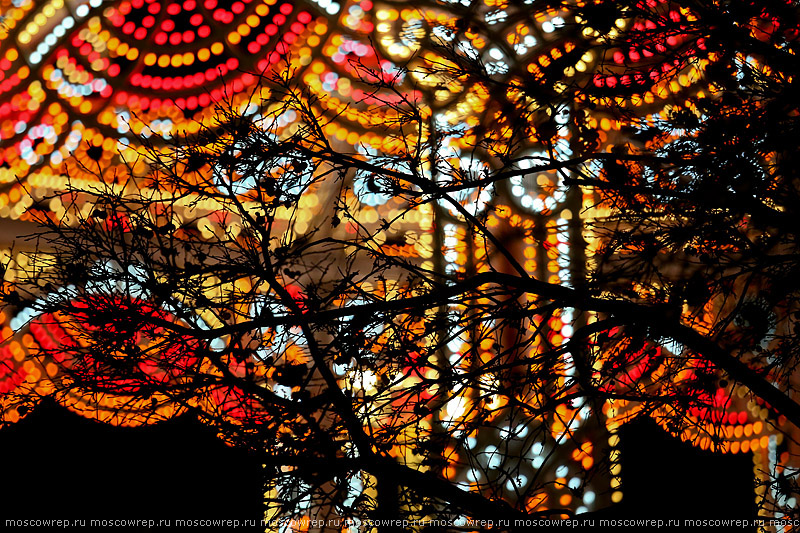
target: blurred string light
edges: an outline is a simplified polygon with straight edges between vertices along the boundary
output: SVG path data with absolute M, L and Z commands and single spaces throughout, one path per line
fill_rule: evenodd
M 426 39 L 456 45 L 461 52 L 484 63 L 489 74 L 512 85 L 518 72 L 540 81 L 554 61 L 563 63 L 563 81 L 587 80 L 600 92 L 585 99 L 596 110 L 587 120 L 603 149 L 619 137 L 624 124 L 602 110 L 610 106 L 623 106 L 646 118 L 663 116 L 666 104 L 688 91 L 702 96 L 704 56 L 686 67 L 654 61 L 652 51 L 634 44 L 606 52 L 578 51 L 576 37 L 563 28 L 580 27 L 581 38 L 597 44 L 629 27 L 646 31 L 648 23 L 620 17 L 603 35 L 568 8 L 535 8 L 532 0 L 520 7 L 496 0 L 450 0 L 418 10 L 406 2 L 243 0 L 125 0 L 84 2 L 1 0 L 5 17 L 0 28 L 0 218 L 26 220 L 32 196 L 66 189 L 63 165 L 72 162 L 73 180 L 95 181 L 98 177 L 81 169 L 103 167 L 105 179 L 128 169 L 120 160 L 135 161 L 141 136 L 164 140 L 214 122 L 214 105 L 229 93 L 256 125 L 272 132 L 292 131 L 299 117 L 290 113 L 267 119 L 247 100 L 259 73 L 290 56 L 299 78 L 317 99 L 315 111 L 337 113 L 337 120 L 324 126 L 326 136 L 368 157 L 400 152 L 403 143 L 384 127 L 388 118 L 379 111 L 364 112 L 357 102 L 376 103 L 352 67 L 352 61 L 374 62 L 386 82 L 412 82 L 433 97 L 438 126 L 454 131 L 438 156 L 448 167 L 436 169 L 439 179 L 456 168 L 467 181 L 493 169 L 473 154 L 467 132 L 482 120 L 502 124 L 506 117 L 485 115 L 491 104 L 487 91 L 422 73 L 421 62 L 443 60 L 425 47 Z M 633 404 L 617 403 L 603 405 L 612 462 L 612 479 L 592 485 L 581 476 L 608 450 L 590 423 L 594 414 L 586 402 L 563 406 L 548 419 L 515 419 L 498 394 L 477 399 L 460 390 L 446 404 L 441 419 L 445 427 L 459 432 L 478 400 L 505 423 L 463 435 L 464 449 L 452 449 L 445 474 L 465 488 L 479 490 L 488 472 L 513 471 L 502 485 L 511 500 L 535 479 L 553 478 L 550 488 L 522 503 L 530 510 L 558 507 L 584 512 L 621 498 L 616 428 L 635 412 Z M 489 229 L 505 229 L 520 237 L 515 251 L 528 275 L 555 283 L 572 284 L 573 236 L 593 200 L 568 196 L 563 173 L 547 170 L 510 179 L 494 188 L 469 188 L 453 196 L 472 214 L 486 213 Z M 445 204 L 444 221 L 435 221 L 431 205 L 406 212 L 396 227 L 411 243 L 396 249 L 433 269 L 433 256 L 441 253 L 446 273 L 455 274 L 491 269 L 487 244 L 470 236 L 458 211 Z M 781 460 L 780 435 L 769 433 L 767 406 L 743 399 L 743 389 L 718 390 L 718 412 L 692 414 L 699 423 L 723 423 L 724 446 L 699 438 L 699 446 L 734 452 L 761 452 L 761 462 Z M 44 381 L 58 378 L 57 365 L 36 366 L 28 351 L 37 344 L 54 347 L 66 334 L 56 326 L 36 325 L 24 310 L 1 319 L 20 335 L 0 349 L 0 392 L 25 391 L 48 394 Z M 369 228 L 401 214 L 406 207 L 364 173 L 352 176 L 352 206 Z M 123 413 L 112 394 L 90 399 L 75 392 L 59 400 L 90 416 L 114 423 L 135 425 L 150 422 L 149 401 L 127 403 Z M 572 157 L 571 103 L 555 111 L 556 135 L 549 148 L 531 138 L 517 167 L 525 170 Z M 446 355 L 459 371 L 466 371 L 470 350 L 491 359 L 491 347 L 475 346 L 464 331 L 449 331 Z M 577 312 L 567 309 L 546 319 L 546 343 L 558 347 L 571 337 Z M 304 176 L 296 185 L 300 208 L 295 230 L 301 232 L 313 223 L 311 212 L 322 201 Z M 469 7 L 484 20 L 486 31 L 470 28 L 457 31 L 458 21 L 449 6 Z M 376 377 L 341 365 L 339 376 L 360 388 L 371 388 Z M 261 331 L 278 351 L 288 349 L 296 331 Z M 254 184 L 218 173 L 218 185 L 242 194 Z M 704 52 L 707 43 L 677 34 L 667 44 Z M 575 373 L 572 360 L 564 355 L 558 368 L 565 383 Z M 655 0 L 674 22 L 692 16 Z M 163 397 L 159 417 L 173 416 L 178 411 Z M 433 228 L 441 227 L 443 250 L 433 250 Z M 64 206 L 54 199 L 48 207 L 57 216 L 64 215 Z M 14 421 L 21 413 L 4 405 L 4 419 Z M 353 495 L 363 488 L 357 474 L 349 482 Z M 625 86 L 627 97 L 601 96 Z M 201 229 L 212 233 L 213 221 L 208 217 Z M 258 301 L 253 312 L 270 307 L 270 302 Z M 413 101 L 423 101 L 419 91 L 406 94 Z M 497 380 L 490 376 L 484 386 L 497 389 Z M 468 464 L 468 453 L 478 458 L 479 466 Z M 584 171 L 597 172 L 600 168 L 587 163 Z M 265 358 L 276 351 L 269 348 L 258 355 Z M 292 394 L 276 385 L 275 394 Z M 553 84 L 557 93 L 566 85 Z

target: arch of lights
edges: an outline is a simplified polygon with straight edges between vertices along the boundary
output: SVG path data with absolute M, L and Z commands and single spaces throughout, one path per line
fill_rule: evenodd
M 360 113 L 357 105 L 366 95 L 347 59 L 374 57 L 371 38 L 381 54 L 380 67 L 389 74 L 412 58 L 436 59 L 424 44 L 430 36 L 446 39 L 461 13 L 482 17 L 485 24 L 464 33 L 464 46 L 483 58 L 490 71 L 510 82 L 522 75 L 537 77 L 553 62 L 565 56 L 573 58 L 563 72 L 565 79 L 584 77 L 598 87 L 641 86 L 631 97 L 609 99 L 655 121 L 666 105 L 680 105 L 683 95 L 707 90 L 699 79 L 703 60 L 652 85 L 652 68 L 668 73 L 672 65 L 634 69 L 648 52 L 634 48 L 610 50 L 604 58 L 582 52 L 558 30 L 576 18 L 569 6 L 539 12 L 499 0 L 462 0 L 458 2 L 424 2 L 412 9 L 406 3 L 365 0 L 192 0 L 161 2 L 146 0 L 0 0 L 0 217 L 5 222 L 30 220 L 27 210 L 44 195 L 66 188 L 65 165 L 74 181 L 99 179 L 85 168 L 102 168 L 104 180 L 129 170 L 144 172 L 144 164 L 137 161 L 140 136 L 166 139 L 180 131 L 193 132 L 214 119 L 214 103 L 230 91 L 243 107 L 258 78 L 249 72 L 263 71 L 288 55 L 304 84 L 318 97 L 318 107 L 344 112 L 325 131 L 329 136 L 363 150 L 393 152 L 392 135 L 377 127 L 383 118 Z M 484 463 L 473 469 L 455 449 L 448 450 L 449 465 L 442 474 L 465 487 L 477 490 L 483 472 L 509 467 L 517 473 L 502 495 L 513 500 L 534 476 L 547 476 L 555 483 L 523 503 L 530 510 L 558 507 L 583 512 L 621 499 L 616 429 L 637 412 L 637 405 L 619 401 L 602 405 L 603 427 L 597 427 L 588 405 L 565 406 L 551 415 L 547 441 L 526 442 L 528 420 L 521 420 L 495 405 L 495 428 L 480 430 L 466 440 L 474 456 Z M 464 202 L 477 210 L 490 198 L 498 205 L 486 224 L 499 235 L 506 235 L 530 275 L 555 283 L 569 283 L 576 271 L 574 248 L 582 241 L 581 217 L 592 216 L 593 198 L 565 189 L 557 173 L 541 173 L 466 196 Z M 30 355 L 40 346 L 52 347 L 69 340 L 69 333 L 53 324 L 45 326 L 20 311 L 2 316 L 4 344 L 0 348 L 0 390 L 4 422 L 14 422 L 24 415 L 10 398 L 33 397 L 55 393 L 59 362 L 42 362 Z M 782 421 L 756 400 L 746 401 L 743 388 L 717 389 L 714 412 L 693 412 L 696 423 L 722 429 L 722 445 L 686 430 L 683 437 L 703 447 L 734 453 L 753 451 L 757 470 L 773 472 L 786 453 L 781 433 L 772 429 Z M 492 259 L 456 216 L 440 212 L 442 251 L 432 251 L 434 212 L 428 206 L 408 215 L 402 230 L 420 235 L 400 250 L 432 264 L 438 256 L 447 271 L 487 268 Z M 173 416 L 180 411 L 164 397 L 155 402 L 117 395 L 89 395 L 73 389 L 55 399 L 80 414 L 114 424 L 141 425 Z M 481 86 L 467 87 L 419 78 L 436 119 L 456 132 L 460 124 L 474 126 L 484 118 L 502 121 L 502 116 L 484 117 L 490 95 Z M 369 191 L 356 175 L 354 190 L 362 219 L 370 224 L 402 206 Z M 597 97 L 597 110 L 589 120 L 605 146 L 618 138 L 625 124 L 603 112 L 604 98 Z M 548 318 L 549 342 L 557 346 L 572 335 L 574 315 L 567 310 Z M 593 480 L 578 494 L 582 474 L 610 448 L 611 477 Z M 203 406 L 237 416 L 249 416 L 234 395 L 216 395 Z M 569 157 L 571 134 L 566 106 L 556 142 L 557 157 Z M 464 167 L 474 163 L 459 159 L 465 142 L 455 134 L 444 142 L 444 156 Z M 658 357 L 642 361 L 630 372 L 659 384 Z M 447 403 L 442 419 L 459 420 L 474 399 L 463 397 Z M 300 233 L 321 198 L 311 191 L 301 199 Z M 469 338 L 457 337 L 447 346 L 456 362 Z M 517 450 L 507 456 L 519 464 L 501 465 L 499 446 Z M 60 217 L 65 209 L 57 199 L 44 207 Z M 569 360 L 563 360 L 561 380 L 572 372 Z M 533 141 L 527 154 L 547 156 Z M 612 32 L 638 22 L 620 19 Z M 651 415 L 664 424 L 670 413 L 656 412 Z M 670 17 L 691 17 L 689 12 L 669 12 Z M 293 117 L 283 117 L 284 127 L 291 128 Z M 603 38 L 590 30 L 583 39 Z

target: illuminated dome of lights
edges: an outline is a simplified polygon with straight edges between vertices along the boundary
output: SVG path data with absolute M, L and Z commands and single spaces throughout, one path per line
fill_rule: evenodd
M 324 133 L 366 156 L 398 150 L 395 136 L 380 114 L 361 112 L 360 104 L 371 99 L 351 60 L 371 61 L 389 78 L 413 77 L 412 98 L 424 101 L 432 117 L 452 133 L 443 141 L 443 158 L 467 172 L 479 172 L 484 164 L 466 157 L 472 139 L 459 135 L 486 120 L 505 125 L 510 115 L 484 85 L 437 78 L 425 66 L 447 61 L 440 48 L 457 40 L 464 53 L 481 58 L 489 73 L 513 88 L 501 100 L 513 108 L 522 105 L 519 90 L 558 71 L 563 79 L 545 93 L 560 103 L 552 112 L 558 134 L 550 152 L 531 135 L 523 153 L 545 161 L 572 156 L 571 113 L 591 102 L 590 124 L 604 147 L 618 139 L 625 124 L 606 110 L 613 105 L 638 110 L 639 119 L 657 119 L 666 104 L 680 105 L 686 95 L 703 91 L 700 81 L 704 59 L 687 67 L 666 63 L 653 66 L 648 49 L 637 46 L 610 50 L 600 58 L 584 44 L 605 38 L 566 8 L 535 11 L 530 0 L 511 7 L 504 0 L 461 0 L 411 8 L 408 2 L 239 0 L 193 0 L 159 2 L 148 0 L 0 0 L 4 16 L 0 32 L 0 219 L 30 221 L 29 207 L 73 180 L 114 179 L 127 172 L 144 173 L 147 167 L 140 156 L 143 137 L 157 144 L 214 122 L 216 102 L 229 97 L 246 115 L 253 90 L 262 91 L 258 76 L 286 59 L 316 100 L 318 110 L 338 113 L 337 120 L 326 125 Z M 523 504 L 530 510 L 558 507 L 584 512 L 621 498 L 616 429 L 637 410 L 623 401 L 603 406 L 604 427 L 599 427 L 587 404 L 564 405 L 550 415 L 547 440 L 525 439 L 530 423 L 502 405 L 493 405 L 495 427 L 476 432 L 464 444 L 481 463 L 478 468 L 464 460 L 466 450 L 451 449 L 444 475 L 467 488 L 481 490 L 484 472 L 514 471 L 501 496 L 514 500 L 527 497 L 523 489 L 542 467 L 554 481 L 548 494 L 538 493 Z M 523 267 L 530 275 L 555 283 L 570 284 L 574 242 L 583 242 L 579 215 L 593 205 L 593 199 L 566 189 L 560 173 L 543 172 L 488 189 L 468 191 L 460 199 L 469 210 L 481 211 L 490 200 L 496 204 L 486 223 L 525 257 Z M 56 361 L 44 364 L 29 355 L 38 344 L 50 348 L 69 340 L 56 321 L 30 322 L 24 310 L 14 316 L 3 316 L 3 338 L 14 338 L 0 348 L 0 393 L 12 396 L 55 393 L 60 370 Z M 742 401 L 743 389 L 718 389 L 719 413 L 693 412 L 698 423 L 724 421 L 724 446 L 700 439 L 700 445 L 735 452 L 762 451 L 756 461 L 773 461 L 780 435 L 770 430 L 768 407 Z M 81 414 L 115 424 L 140 425 L 173 416 L 179 411 L 167 398 L 83 394 L 76 389 L 55 395 L 59 402 Z M 445 267 L 449 272 L 489 269 L 485 244 L 470 237 L 457 212 L 441 227 Z M 365 176 L 355 176 L 352 191 L 364 223 L 374 224 L 387 212 L 401 208 L 399 201 L 372 191 Z M 431 262 L 432 225 L 425 206 L 407 216 L 401 230 L 421 233 L 421 238 L 399 252 Z M 202 408 L 222 411 L 234 418 L 252 416 L 235 391 L 219 391 Z M 574 318 L 569 310 L 548 318 L 548 342 L 556 346 L 571 337 Z M 463 394 L 446 404 L 443 419 L 457 426 L 475 402 L 496 402 Z M 580 477 L 611 447 L 612 477 L 584 485 Z M 659 375 L 659 357 L 638 360 L 631 373 Z M 457 337 L 448 345 L 451 361 L 458 361 L 469 339 Z M 5 421 L 14 422 L 25 414 L 11 403 L 3 404 Z M 65 207 L 55 198 L 42 208 L 62 217 Z M 458 31 L 460 19 L 469 14 L 481 23 Z M 311 192 L 301 201 L 308 210 L 323 201 Z M 620 18 L 607 32 L 616 32 L 636 22 Z M 575 370 L 565 356 L 560 368 L 565 379 Z M 693 16 L 689 12 L 667 11 L 669 19 Z M 525 457 L 524 464 L 502 464 L 505 458 Z M 291 130 L 295 117 L 285 116 L 281 126 Z M 514 449 L 515 453 L 498 453 L 498 443 Z M 627 87 L 624 98 L 614 95 L 616 87 Z M 561 31 L 578 24 L 581 33 Z M 672 47 L 689 37 L 675 36 Z M 576 83 L 587 90 L 571 91 Z

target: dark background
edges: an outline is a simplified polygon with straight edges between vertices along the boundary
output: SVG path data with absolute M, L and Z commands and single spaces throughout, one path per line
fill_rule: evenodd
M 20 422 L 0 430 L 0 518 L 84 518 L 126 518 L 163 518 L 178 519 L 215 518 L 262 519 L 262 481 L 258 459 L 222 443 L 211 430 L 188 416 L 149 427 L 132 428 L 116 427 L 87 420 L 47 400 Z M 623 503 L 592 514 L 595 519 L 644 518 L 749 518 L 755 516 L 752 455 L 715 455 L 673 439 L 648 419 L 625 425 L 620 432 Z
M 601 518 L 624 518 L 701 519 L 754 519 L 756 515 L 753 454 L 716 454 L 696 447 L 672 437 L 650 419 L 641 418 L 620 428 L 621 471 L 623 498 L 622 503 L 596 514 Z M 716 527 L 707 529 L 715 532 L 730 531 L 754 532 L 755 528 L 744 529 L 739 527 L 730 529 Z
M 262 519 L 261 501 L 262 489 L 261 468 L 257 460 L 240 450 L 228 446 L 216 437 L 214 432 L 188 415 L 159 424 L 135 428 L 117 427 L 92 421 L 73 413 L 47 399 L 17 424 L 0 429 L 0 518 L 202 518 Z

